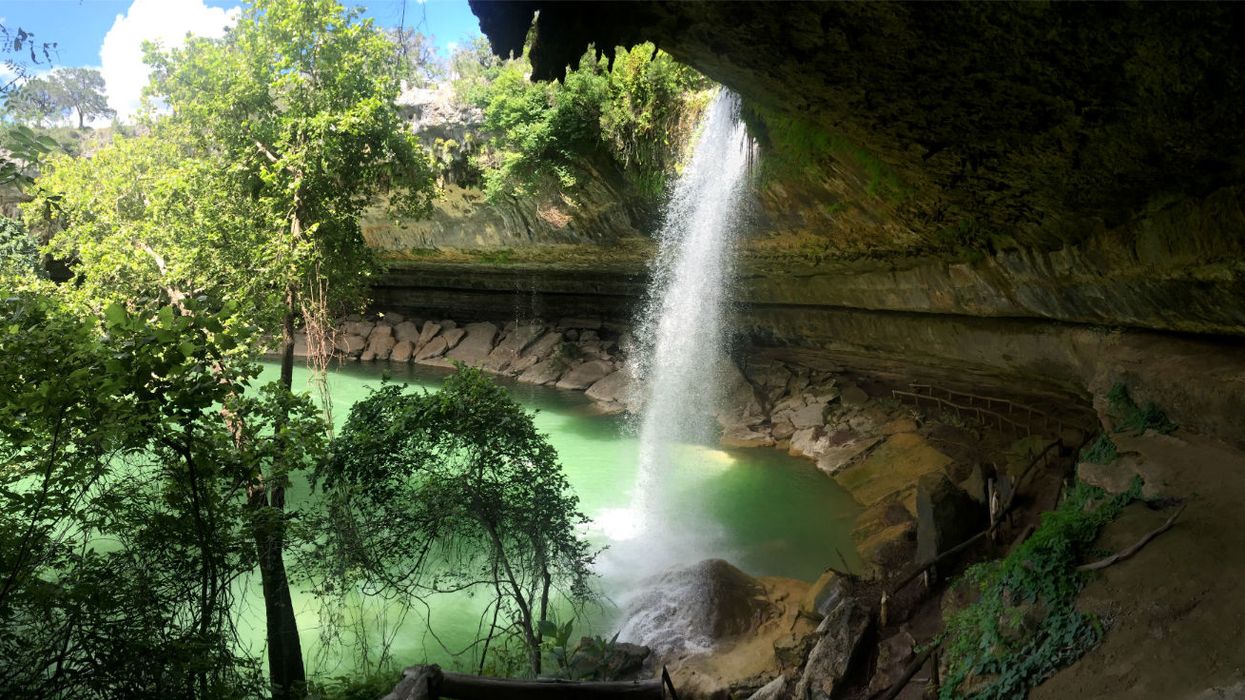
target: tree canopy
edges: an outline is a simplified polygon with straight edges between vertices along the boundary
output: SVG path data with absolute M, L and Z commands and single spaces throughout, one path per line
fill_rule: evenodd
M 5 112 L 17 121 L 41 125 L 46 125 L 76 117 L 78 128 L 85 128 L 87 122 L 96 118 L 112 118 L 117 113 L 108 106 L 104 92 L 105 84 L 102 76 L 98 70 L 80 67 L 60 67 L 43 76 L 30 78 L 16 87 L 7 97 L 5 104 Z
M 531 416 L 508 393 L 475 370 L 460 366 L 438 392 L 411 393 L 396 385 L 387 385 L 353 406 L 347 422 L 331 447 L 332 457 L 315 473 L 326 503 L 325 521 L 315 523 L 321 548 L 316 559 L 327 564 L 328 577 L 336 590 L 352 590 L 358 585 L 401 593 L 413 600 L 448 591 L 468 591 L 487 598 L 492 619 L 478 656 L 482 668 L 494 637 L 512 633 L 526 648 L 530 674 L 541 673 L 541 643 L 553 613 L 551 593 L 579 603 L 590 598 L 590 568 L 594 555 L 578 529 L 586 523 L 550 443 L 536 429 Z

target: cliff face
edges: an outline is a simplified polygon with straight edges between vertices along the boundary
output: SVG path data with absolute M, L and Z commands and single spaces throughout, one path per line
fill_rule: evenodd
M 533 77 L 554 77 L 592 41 L 603 47 L 648 40 L 743 95 L 749 107 L 745 116 L 762 147 L 750 223 L 739 252 L 738 321 L 742 344 L 814 363 L 846 363 L 883 372 L 1055 391 L 1089 400 L 1124 379 L 1142 396 L 1169 406 L 1178 422 L 1227 435 L 1245 392 L 1245 185 L 1244 9 L 1233 5 L 784 3 L 781 12 L 764 3 L 595 3 L 591 6 L 536 1 L 472 4 L 499 52 L 521 46 L 534 10 L 539 9 Z M 483 318 L 590 316 L 627 319 L 645 290 L 645 248 L 629 244 L 653 234 L 611 172 L 600 171 L 587 196 L 484 205 L 478 192 L 452 189 L 434 219 L 397 229 L 386 221 L 369 221 L 369 240 L 392 252 L 425 247 L 508 249 L 505 257 L 467 262 L 405 261 L 379 282 L 378 306 Z M 552 247 L 575 251 L 574 255 L 535 253 Z
M 407 89 L 399 98 L 399 105 L 412 130 L 445 166 L 442 193 L 429 217 L 410 221 L 395 221 L 387 216 L 382 206 L 374 207 L 362 220 L 364 238 L 370 246 L 388 255 L 398 257 L 419 257 L 437 249 L 490 250 L 546 244 L 585 244 L 609 246 L 624 238 L 639 236 L 643 223 L 652 218 L 651 202 L 644 202 L 628 189 L 618 168 L 587 156 L 578 165 L 582 178 L 573 195 L 551 186 L 524 197 L 508 196 L 488 199 L 480 187 L 464 175 L 468 159 L 479 142 L 483 116 L 478 109 L 458 103 L 448 83 L 433 89 Z

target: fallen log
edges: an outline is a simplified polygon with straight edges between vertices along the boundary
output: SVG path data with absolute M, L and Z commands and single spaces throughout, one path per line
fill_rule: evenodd
M 1186 506 L 1182 505 L 1167 520 L 1164 524 L 1143 536 L 1138 542 L 1123 550 L 1103 559 L 1076 567 L 1078 572 L 1085 572 L 1099 570 L 1130 557 L 1135 554 L 1148 543 L 1156 537 L 1172 527 L 1178 517 L 1183 511 Z

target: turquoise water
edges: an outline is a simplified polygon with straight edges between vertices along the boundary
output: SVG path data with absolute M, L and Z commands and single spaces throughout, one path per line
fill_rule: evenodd
M 596 567 L 605 603 L 584 613 L 575 633 L 612 634 L 618 622 L 619 606 L 643 579 L 670 566 L 712 557 L 724 558 L 752 575 L 781 576 L 813 580 L 829 565 L 858 564 L 849 533 L 858 509 L 848 494 L 809 463 L 770 449 L 726 449 L 715 446 L 683 445 L 669 456 L 666 481 L 656 486 L 666 507 L 657 515 L 640 515 L 630 509 L 637 467 L 637 442 L 624 417 L 596 415 L 591 402 L 580 392 L 566 391 L 501 381 L 525 407 L 537 411 L 535 422 L 557 450 L 569 481 L 592 524 L 586 534 L 593 543 L 604 548 Z M 309 672 L 330 675 L 345 673 L 361 664 L 356 649 L 366 646 L 375 650 L 384 638 L 399 665 L 433 661 L 451 667 L 470 664 L 470 656 L 452 657 L 474 637 L 484 602 L 464 595 L 440 595 L 400 620 L 393 619 L 397 606 L 362 600 L 345 611 L 357 619 L 340 638 L 324 640 L 320 601 L 296 583 L 295 600 Z M 436 390 L 448 369 L 380 364 L 345 364 L 329 373 L 335 423 L 342 424 L 352 404 L 364 397 L 385 375 L 418 388 Z M 263 610 L 257 574 L 245 583 L 239 628 L 257 651 L 263 649 Z M 295 374 L 295 388 L 313 391 L 306 368 L 298 367 Z M 288 498 L 295 505 L 308 496 L 307 487 L 295 485 Z M 267 364 L 261 381 L 277 378 L 276 364 Z M 352 629 L 367 629 L 368 643 L 360 646 Z

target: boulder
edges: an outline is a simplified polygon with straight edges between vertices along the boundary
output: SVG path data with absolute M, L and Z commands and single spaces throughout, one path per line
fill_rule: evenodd
M 929 473 L 920 478 L 916 496 L 917 542 L 916 560 L 921 562 L 931 560 L 941 553 L 963 542 L 988 526 L 988 512 L 985 505 L 975 500 L 955 484 L 943 473 Z
M 822 403 L 809 403 L 809 404 L 793 413 L 790 418 L 791 422 L 796 429 L 814 428 L 818 428 L 824 425 L 825 421 L 825 405 Z
M 749 696 L 747 700 L 782 700 L 787 697 L 788 678 L 784 675 L 780 675 L 765 685 Z
M 862 511 L 857 517 L 854 523 L 851 535 L 859 550 L 863 544 L 884 531 L 899 525 L 914 525 L 915 519 L 905 506 L 899 493 L 894 493 Z
M 451 349 L 457 346 L 467 333 L 463 328 L 452 328 L 446 329 L 443 327 L 440 337 L 444 339 L 446 344 L 446 350 Z
M 771 433 L 775 440 L 787 440 L 791 439 L 795 432 L 795 428 L 789 421 L 778 418 L 775 418 L 772 423 Z
M 862 389 L 854 384 L 845 384 L 840 389 L 840 399 L 844 406 L 861 406 L 868 402 L 869 398 L 868 394 Z
M 661 657 L 689 652 L 706 652 L 722 641 L 752 632 L 775 613 L 774 605 L 766 596 L 765 588 L 758 581 L 721 559 L 708 559 L 683 568 L 673 569 L 650 580 L 642 591 L 628 604 L 619 637 L 650 647 Z
M 530 367 L 521 373 L 518 378 L 519 382 L 541 385 L 549 384 L 557 381 L 562 375 L 566 368 L 566 364 L 558 358 L 551 358 L 538 363 Z
M 354 357 L 358 356 L 364 349 L 367 343 L 366 339 L 359 335 L 349 334 L 339 336 L 335 342 L 335 348 L 341 353 L 347 356 Z
M 594 638 L 582 637 L 578 646 L 571 654 L 568 664 L 571 678 L 590 679 L 597 676 L 613 680 L 620 680 L 635 676 L 642 670 L 644 662 L 651 654 L 651 650 L 646 646 L 616 641 L 604 649 Z
M 796 670 L 803 666 L 804 662 L 812 648 L 817 643 L 817 637 L 812 630 L 796 630 L 782 635 L 773 642 L 773 653 L 779 669 L 786 671 Z
M 539 362 L 549 358 L 554 352 L 562 341 L 562 334 L 556 331 L 546 333 L 526 347 L 510 365 L 511 373 L 522 373 Z
M 467 324 L 464 328 L 466 334 L 459 343 L 445 354 L 449 360 L 460 362 L 472 367 L 480 367 L 491 351 L 499 329 L 493 324 L 487 322 Z
M 456 322 L 448 319 L 444 319 L 438 322 L 438 323 L 443 331 L 451 330 L 457 328 L 458 326 Z
M 789 422 L 793 417 L 793 413 L 804 409 L 809 405 L 802 395 L 797 394 L 795 395 L 789 395 L 774 403 L 771 414 L 775 419 L 783 415 Z
M 405 319 L 405 315 L 395 312 L 382 312 L 380 315 L 383 320 L 393 326 L 403 322 Z
M 374 325 L 372 330 L 367 336 L 369 341 L 379 338 L 390 337 L 391 339 L 393 329 L 391 325 L 383 322 L 379 322 Z
M 370 359 L 376 359 L 383 360 L 388 359 L 392 350 L 396 343 L 391 334 L 391 330 L 386 325 L 384 332 L 380 332 L 381 325 L 373 332 L 369 339 L 365 354 L 370 355 Z
M 629 373 L 625 369 L 616 371 L 595 382 L 587 389 L 586 395 L 597 402 L 626 404 L 630 387 Z
M 526 324 L 515 326 L 497 345 L 489 354 L 482 365 L 484 369 L 495 372 L 501 372 L 508 368 L 518 358 L 522 352 L 542 334 L 544 326 L 540 324 Z
M 442 328 L 441 324 L 430 321 L 426 321 L 423 326 L 416 341 L 416 347 L 421 348 L 426 345 L 440 332 Z
M 982 504 L 987 504 L 987 480 L 985 474 L 985 470 L 981 463 L 974 463 L 969 469 L 967 476 L 958 482 L 958 486 L 962 489 L 972 498 Z
M 419 349 L 415 355 L 415 362 L 422 363 L 423 361 L 441 357 L 447 351 L 447 345 L 445 337 L 435 337 L 428 343 Z
M 722 391 L 721 407 L 716 416 L 718 423 L 725 431 L 741 426 L 752 426 L 765 421 L 765 413 L 761 399 L 756 389 L 732 361 L 724 361 L 721 367 L 719 380 Z
M 411 360 L 414 350 L 413 342 L 409 340 L 401 340 L 396 343 L 393 348 L 390 355 L 390 361 L 397 363 L 406 363 Z
M 561 389 L 580 390 L 585 389 L 608 375 L 614 368 L 607 362 L 599 360 L 593 360 L 576 366 L 564 375 L 556 384 L 557 388 Z
M 802 675 L 795 689 L 794 697 L 816 700 L 829 700 L 840 686 L 857 658 L 861 643 L 869 627 L 870 617 L 868 611 L 853 599 L 847 598 L 829 613 L 818 627 L 819 639 L 810 653 Z
M 373 329 L 375 324 L 371 322 L 359 320 L 348 321 L 341 326 L 342 335 L 355 335 L 367 338 Z
M 1176 485 L 1179 478 L 1178 469 L 1169 466 L 1161 460 L 1132 452 L 1123 454 L 1106 466 L 1085 461 L 1077 466 L 1077 477 L 1087 484 L 1101 488 L 1112 494 L 1121 494 L 1131 489 L 1134 479 L 1140 477 L 1142 481 L 1141 497 L 1145 500 L 1157 500 L 1180 495 Z
M 792 434 L 788 451 L 791 456 L 804 457 L 816 459 L 821 452 L 829 447 L 824 427 L 819 426 L 798 429 Z
M 721 437 L 720 442 L 723 446 L 740 448 L 759 447 L 772 447 L 775 443 L 773 437 L 766 432 L 759 432 L 745 426 L 739 425 L 725 429 Z
M 420 332 L 416 324 L 409 320 L 405 320 L 393 326 L 393 331 L 395 339 L 399 342 L 406 341 L 410 341 L 413 347 L 417 344 L 420 338 Z
M 828 475 L 833 477 L 853 462 L 857 458 L 866 453 L 880 442 L 881 438 L 858 438 L 836 445 L 832 444 L 821 450 L 817 460 L 817 467 Z M 828 441 L 833 443 L 834 436 L 829 436 Z
M 874 674 L 870 681 L 869 688 L 870 694 L 876 694 L 895 685 L 902 677 L 908 666 L 915 657 L 914 650 L 916 643 L 912 635 L 905 629 L 901 629 L 893 635 L 882 641 L 879 645 Z
M 865 563 L 868 575 L 877 579 L 886 572 L 897 571 L 914 560 L 916 526 L 914 518 L 904 522 L 884 528 L 860 542 L 858 546 L 858 554 Z
M 850 577 L 831 569 L 826 569 L 808 590 L 800 602 L 800 611 L 805 614 L 819 619 L 823 618 L 836 608 L 842 601 L 851 596 L 854 585 Z

